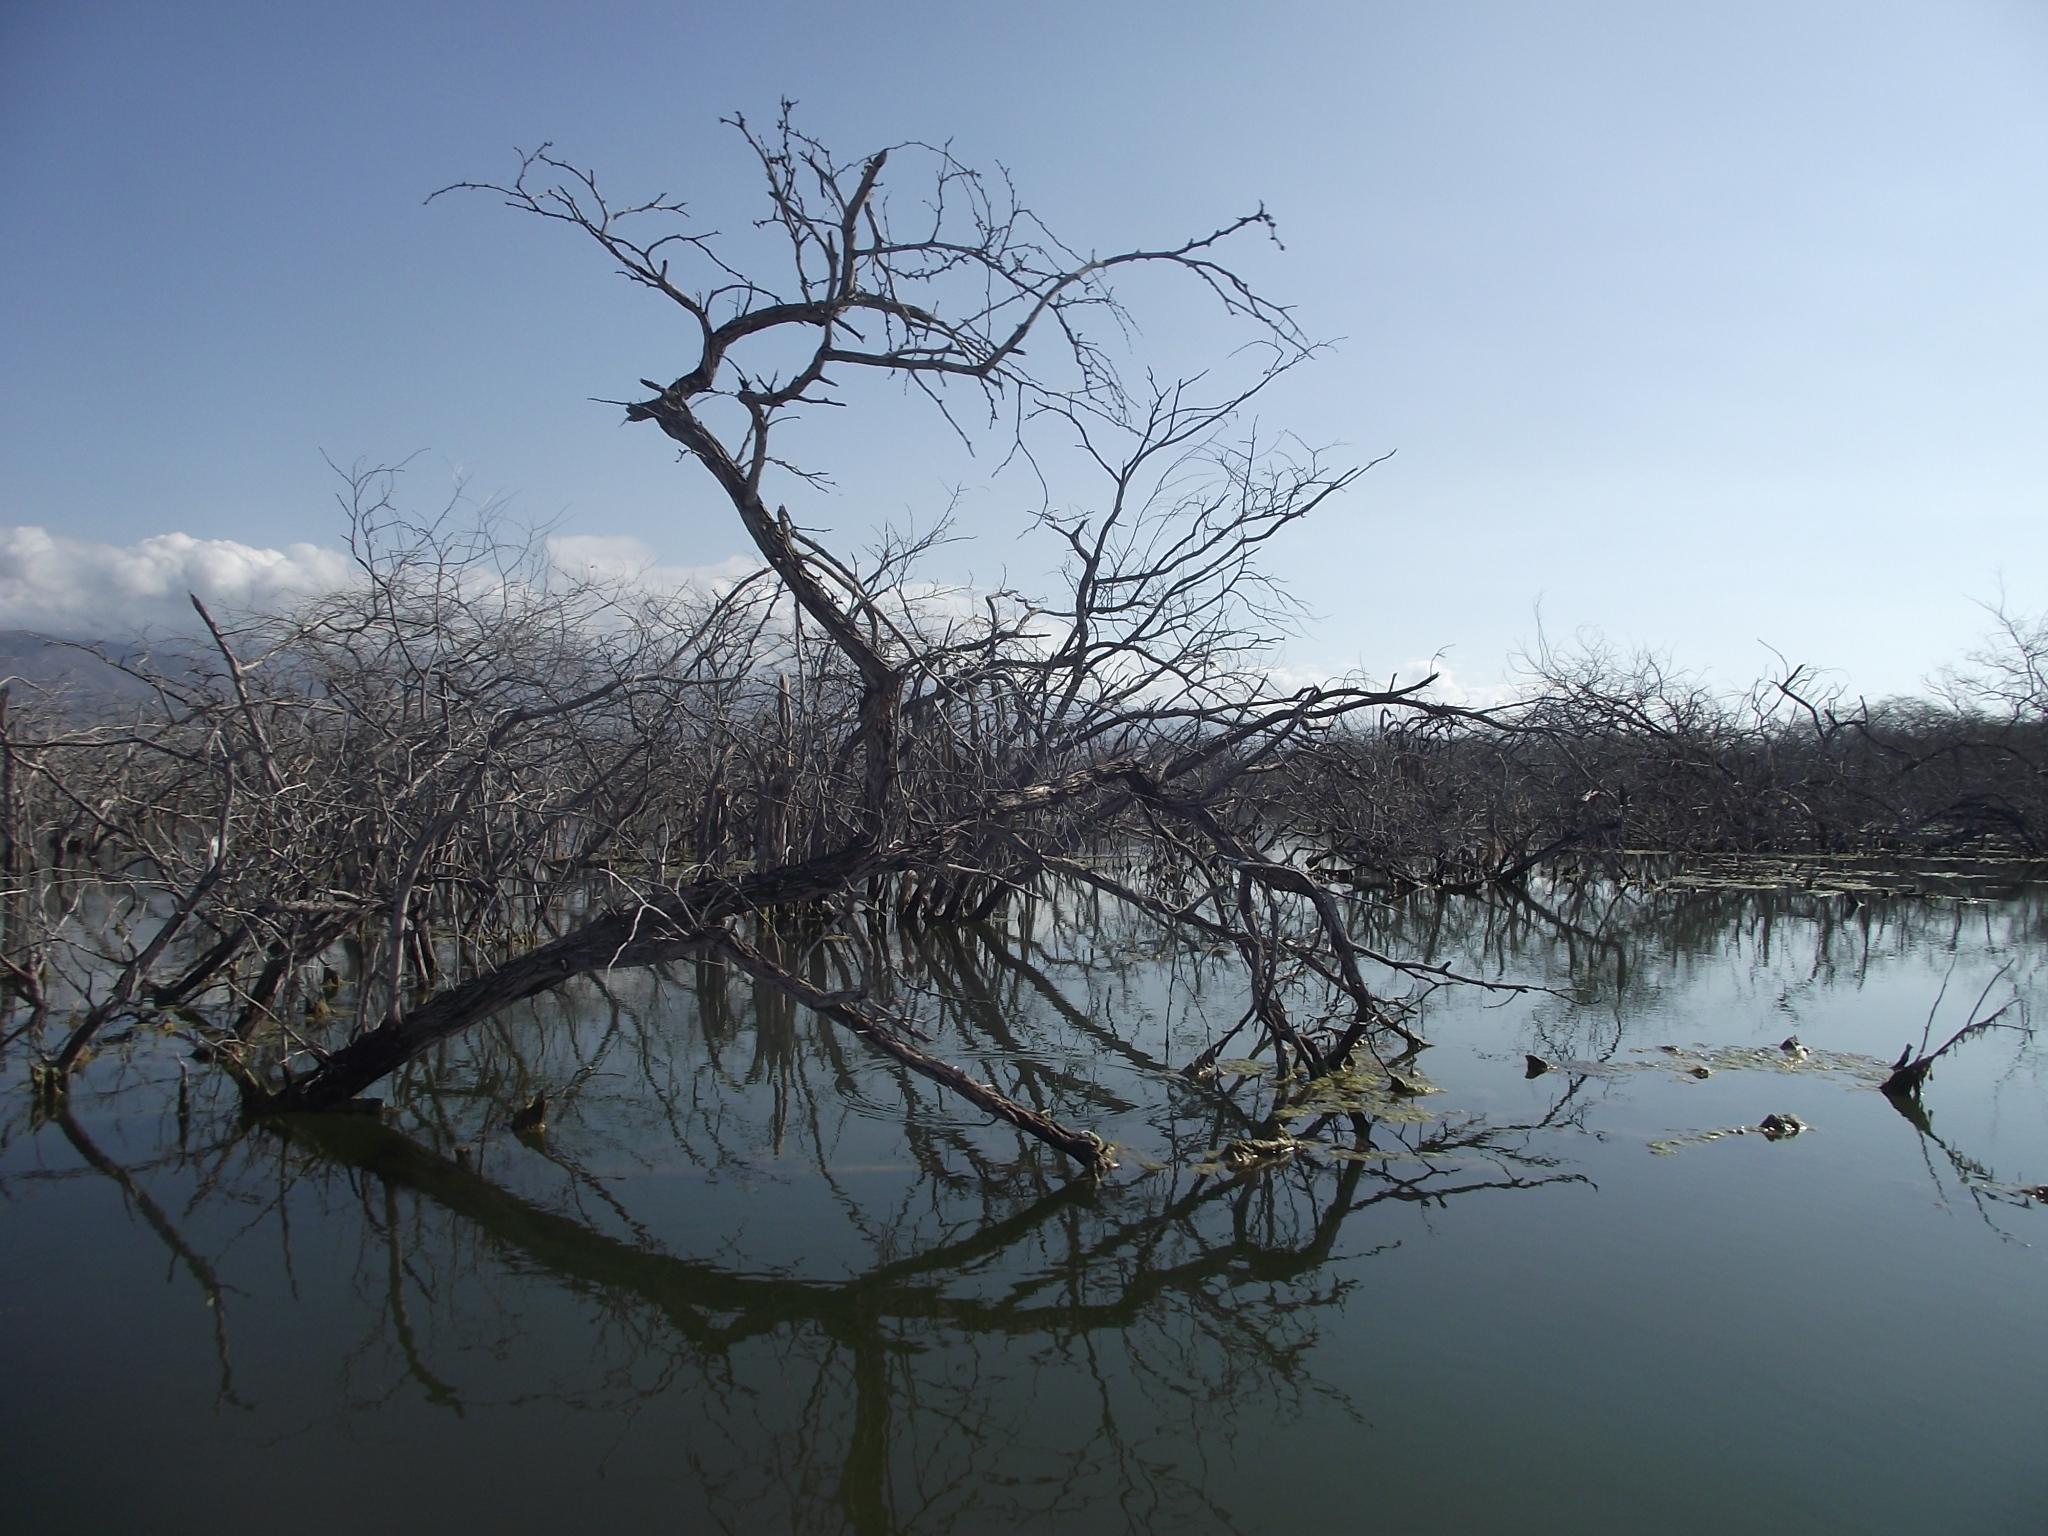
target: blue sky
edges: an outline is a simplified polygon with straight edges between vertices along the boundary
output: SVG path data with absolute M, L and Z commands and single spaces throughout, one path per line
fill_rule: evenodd
M 963 160 L 1008 165 L 1025 199 L 1073 244 L 1105 250 L 1183 237 L 1264 202 L 1279 219 L 1286 250 L 1247 249 L 1247 263 L 1334 351 L 1261 407 L 1261 425 L 1366 457 L 1398 452 L 1274 558 L 1314 616 L 1288 650 L 1298 670 L 1404 669 L 1444 648 L 1458 677 L 1484 685 L 1544 626 L 1657 647 L 1732 684 L 1771 665 L 1762 641 L 1876 694 L 1909 690 L 1986 629 L 1976 598 L 2048 609 L 2048 8 L 2034 0 L 1753 4 L 922 4 L 242 6 L 13 5 L 0 18 L 0 252 L 8 341 L 0 351 L 0 524 L 43 527 L 42 546 L 0 536 L 0 621 L 52 617 L 51 590 L 76 583 L 72 613 L 155 612 L 107 577 L 168 546 L 272 550 L 282 571 L 340 531 L 322 458 L 411 461 L 409 494 L 434 505 L 456 479 L 574 537 L 638 539 L 664 565 L 713 565 L 742 552 L 741 535 L 659 437 L 588 401 L 688 367 L 678 326 L 565 236 L 474 197 L 422 204 L 444 182 L 510 174 L 514 149 L 548 139 L 622 193 L 674 192 L 727 228 L 755 213 L 753 167 L 719 116 L 798 99 L 806 126 L 849 156 L 899 138 L 950 139 Z M 850 532 L 935 513 L 960 486 L 962 532 L 935 575 L 1031 582 L 1035 547 L 1012 540 L 1031 488 L 987 475 L 930 423 L 886 404 L 862 432 L 820 426 L 814 439 L 840 490 L 805 517 Z M 1228 339 L 1170 293 L 1143 311 L 1144 345 L 1179 363 Z

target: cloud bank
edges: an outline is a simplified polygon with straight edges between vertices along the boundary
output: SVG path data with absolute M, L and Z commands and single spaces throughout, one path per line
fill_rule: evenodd
M 299 541 L 276 549 L 176 532 L 159 534 L 125 545 L 72 537 L 35 524 L 0 527 L 0 630 L 23 629 L 70 639 L 111 639 L 192 629 L 196 622 L 186 594 L 196 592 L 223 621 L 236 612 L 273 610 L 352 583 L 358 569 L 341 550 Z M 548 539 L 548 562 L 563 576 L 623 584 L 660 594 L 720 590 L 755 570 L 760 560 L 738 556 L 701 566 L 662 563 L 647 543 L 628 536 L 580 535 Z
M 0 527 L 0 628 L 28 629 L 69 638 L 95 638 L 190 627 L 194 621 L 187 594 L 195 592 L 219 613 L 277 605 L 343 584 L 349 578 L 351 563 L 339 552 L 303 542 L 274 549 L 174 532 L 123 545 L 70 537 L 36 525 Z
M 622 535 L 566 535 L 549 537 L 545 544 L 550 565 L 564 576 L 638 588 L 652 593 L 671 594 L 686 591 L 720 591 L 759 569 L 763 563 L 758 554 L 736 555 L 708 565 L 688 565 L 660 562 L 652 546 L 635 537 Z
M 27 630 L 69 639 L 126 639 L 142 633 L 182 633 L 197 626 L 186 594 L 196 592 L 223 621 L 236 612 L 273 610 L 352 583 L 358 568 L 340 549 L 300 542 L 274 549 L 171 531 L 124 545 L 66 536 L 39 525 L 0 526 L 0 630 Z M 580 534 L 551 536 L 544 545 L 548 565 L 563 577 L 625 587 L 657 595 L 722 591 L 760 567 L 759 556 L 751 553 L 704 564 L 664 563 L 649 543 L 627 535 Z M 1510 682 L 1460 679 L 1436 658 L 1412 661 L 1396 672 L 1399 684 L 1438 673 L 1430 698 L 1475 708 L 1505 703 L 1525 690 Z M 927 626 L 982 617 L 982 597 L 968 587 L 915 585 L 901 595 Z M 1277 661 L 1265 668 L 1276 692 L 1329 683 L 1335 674 Z M 1351 678 L 1365 686 L 1386 686 L 1384 673 Z

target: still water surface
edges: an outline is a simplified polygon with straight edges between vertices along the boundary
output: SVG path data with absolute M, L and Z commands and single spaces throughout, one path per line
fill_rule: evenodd
M 1417 1069 L 1438 1092 L 1381 1117 L 1361 1154 L 1218 1174 L 1209 1154 L 1255 1128 L 1271 1086 L 1257 1077 L 1220 1096 L 1170 1073 L 1243 1006 L 1222 961 L 1166 951 L 1112 910 L 1039 908 L 1029 922 L 904 941 L 902 993 L 976 1071 L 1116 1140 L 1121 1167 L 1088 1185 L 929 1087 L 738 983 L 621 976 L 464 1041 L 397 1093 L 387 1124 L 241 1133 L 218 1085 L 141 1036 L 93 1067 L 64 1120 L 31 1124 L 18 1052 L 0 1067 L 0 1438 L 12 1529 L 1059 1531 L 1327 1528 L 1720 1532 L 1758 1521 L 1805 1532 L 2048 1530 L 2048 1212 L 2019 1187 L 2048 1181 L 2044 1051 L 2038 1040 L 1995 1034 L 1942 1061 L 1917 1125 L 1872 1088 L 1865 1059 L 1966 1018 L 2000 966 L 1994 1001 L 2048 976 L 2048 906 L 2039 893 L 1854 905 L 1847 897 L 1538 886 L 1531 902 L 1417 901 L 1378 913 L 1384 944 L 1554 992 L 1438 992 Z M 555 1095 L 544 1143 L 502 1129 L 507 1108 L 545 1085 Z M 1710 1132 L 1795 1113 L 1814 1128 L 1786 1141 Z M 1795 1032 L 1814 1054 L 1796 1069 L 1775 1054 Z

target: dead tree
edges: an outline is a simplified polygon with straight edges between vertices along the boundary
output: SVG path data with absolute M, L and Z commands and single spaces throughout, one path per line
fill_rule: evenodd
M 1374 989 L 1385 974 L 1444 978 L 1360 943 L 1335 897 L 1299 869 L 1249 790 L 1283 756 L 1363 710 L 1427 710 L 1414 689 L 1274 688 L 1263 659 L 1287 600 L 1259 567 L 1264 547 L 1364 473 L 1252 435 L 1243 412 L 1265 388 L 1316 352 L 1288 314 L 1224 261 L 1227 246 L 1273 227 L 1263 209 L 1186 240 L 1094 257 L 1056 240 L 1008 187 L 928 145 L 900 145 L 842 165 L 784 113 L 771 132 L 732 120 L 766 179 L 765 227 L 784 245 L 778 271 L 742 266 L 674 200 L 614 204 L 593 176 L 542 147 L 506 185 L 466 184 L 572 233 L 689 323 L 687 356 L 623 411 L 667 435 L 722 497 L 765 564 L 761 585 L 606 651 L 559 608 L 524 612 L 519 579 L 478 584 L 489 550 L 425 536 L 335 606 L 264 628 L 265 660 L 252 667 L 217 629 L 211 689 L 178 705 L 188 735 L 211 743 L 216 817 L 299 815 L 255 840 L 184 836 L 189 847 L 256 849 L 213 874 L 195 854 L 165 887 L 194 893 L 189 914 L 231 958 L 157 986 L 186 994 L 219 979 L 244 1005 L 214 1046 L 259 1114 L 339 1107 L 426 1050 L 519 1001 L 611 968 L 711 957 L 775 987 L 881 1052 L 1090 1166 L 1103 1145 L 938 1059 L 904 1016 L 883 1006 L 860 909 L 882 895 L 941 920 L 974 915 L 1048 875 L 1077 877 L 1240 954 L 1254 981 L 1248 1026 L 1285 1067 L 1321 1071 L 1382 1038 L 1417 1043 L 1403 1012 Z M 964 436 L 993 433 L 1012 456 L 1070 453 L 1100 477 L 1101 499 L 1085 513 L 1047 503 L 1037 521 L 1067 552 L 1056 597 L 984 592 L 970 608 L 934 602 L 913 578 L 932 532 L 857 554 L 796 523 L 782 497 L 818 478 L 783 442 L 798 408 L 856 404 L 863 380 L 919 391 Z M 1189 283 L 1245 331 L 1240 377 L 1125 386 L 1113 343 L 1130 331 L 1118 280 L 1144 273 Z M 752 936 L 762 923 L 797 916 L 839 935 L 859 962 L 836 990 L 791 972 Z M 352 1011 L 280 1008 L 331 945 L 352 938 L 364 951 Z M 1142 848 L 1145 878 L 1117 875 L 1085 853 L 1107 845 Z M 907 203 L 884 191 L 900 172 L 913 179 Z M 533 870 L 558 857 L 565 879 L 550 885 Z M 359 540 L 389 523 L 356 515 Z

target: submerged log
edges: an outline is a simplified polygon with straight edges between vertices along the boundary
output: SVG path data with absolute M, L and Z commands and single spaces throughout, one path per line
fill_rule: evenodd
M 1894 1098 L 1907 1097 L 1917 1098 L 1932 1068 L 1938 1052 L 1913 1058 L 1910 1042 L 1894 1065 L 1890 1074 L 1881 1085 L 1881 1091 Z
M 541 1137 L 546 1129 L 547 1093 L 537 1093 L 529 1103 L 514 1112 L 510 1117 L 508 1123 L 511 1130 L 520 1137 Z

